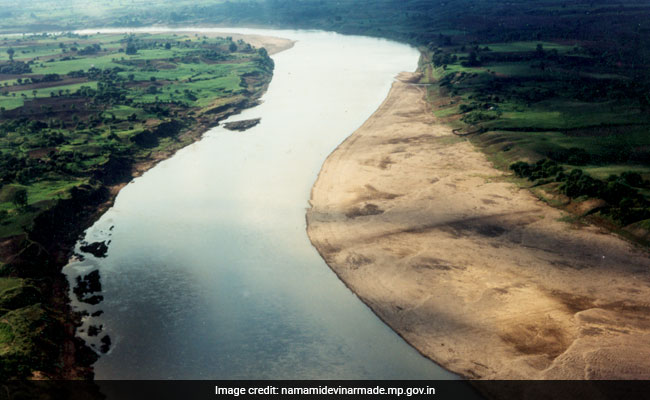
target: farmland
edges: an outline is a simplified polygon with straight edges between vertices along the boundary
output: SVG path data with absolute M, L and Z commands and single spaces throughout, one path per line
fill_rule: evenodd
M 606 59 L 595 48 L 577 40 L 569 43 L 539 42 L 486 43 L 453 45 L 451 40 L 444 37 L 428 46 L 421 67 L 424 74 L 421 82 L 428 85 L 428 96 L 435 114 L 454 127 L 457 134 L 466 136 L 487 154 L 497 167 L 514 170 L 521 186 L 534 188 L 542 199 L 554 198 L 553 204 L 581 209 L 581 215 L 641 242 L 646 241 L 650 204 L 647 197 L 650 180 L 650 116 L 648 112 L 647 91 L 643 81 L 635 78 L 636 71 Z M 608 201 L 586 211 L 574 205 L 594 198 Z
M 489 154 L 494 164 L 504 169 L 516 161 L 536 162 L 545 158 L 561 163 L 564 169 L 580 169 L 600 180 L 611 178 L 602 174 L 606 169 L 639 174 L 643 183 L 649 179 L 648 153 L 649 141 L 650 77 L 646 68 L 650 59 L 649 12 L 647 4 L 634 0 L 615 2 L 605 0 L 568 2 L 560 0 L 483 2 L 470 0 L 439 2 L 420 0 L 341 1 L 329 2 L 310 0 L 209 1 L 201 3 L 158 1 L 156 8 L 148 9 L 141 2 L 101 1 L 96 12 L 80 5 L 57 5 L 41 0 L 24 10 L 6 11 L 14 19 L 5 23 L 4 30 L 18 32 L 17 27 L 29 28 L 38 22 L 61 29 L 86 26 L 144 26 L 161 23 L 179 26 L 191 24 L 254 25 L 331 30 L 344 33 L 383 37 L 410 43 L 422 49 L 426 75 L 422 83 L 430 84 L 429 93 L 436 115 L 443 117 L 463 134 L 472 133 L 471 140 Z M 629 226 L 630 218 L 613 218 L 606 209 L 602 211 L 603 222 L 610 227 Z M 6 99 L 7 107 L 14 107 L 31 93 L 25 91 Z M 637 226 L 647 226 L 648 212 L 635 213 Z M 634 208 L 646 209 L 647 201 L 638 197 Z M 632 189 L 640 194 L 647 194 L 649 188 L 643 186 Z M 39 48 L 37 53 L 47 57 L 49 49 Z M 523 183 L 538 186 L 539 182 Z M 46 9 L 55 10 L 47 16 Z

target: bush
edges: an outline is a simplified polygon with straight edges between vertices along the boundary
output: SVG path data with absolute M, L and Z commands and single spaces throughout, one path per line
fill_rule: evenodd
M 28 195 L 26 189 L 20 189 L 16 190 L 13 197 L 13 202 L 16 206 L 20 208 L 24 208 L 27 206 L 28 202 Z
M 627 185 L 635 187 L 645 187 L 647 181 L 644 181 L 640 174 L 636 172 L 628 171 L 626 171 L 622 173 L 620 177 Z
M 509 168 L 511 170 L 518 176 L 523 178 L 524 177 L 528 177 L 530 174 L 530 165 L 527 163 L 522 161 L 518 161 L 510 165 Z
M 563 171 L 561 167 L 554 161 L 549 159 L 543 159 L 531 165 L 521 161 L 511 164 L 509 168 L 518 176 L 527 178 L 532 181 L 545 178 L 554 177 Z
M 567 196 L 574 198 L 583 196 L 594 197 L 601 197 L 604 191 L 605 185 L 602 181 L 594 179 L 579 169 L 574 169 L 568 174 L 562 174 L 562 179 L 563 183 L 560 187 L 560 190 L 564 192 Z

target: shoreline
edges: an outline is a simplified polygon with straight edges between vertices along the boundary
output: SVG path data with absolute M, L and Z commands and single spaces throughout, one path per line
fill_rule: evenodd
M 212 114 L 210 118 L 202 117 L 195 125 L 188 128 L 179 135 L 180 139 L 189 138 L 189 141 L 182 141 L 182 145 L 176 148 L 152 154 L 149 159 L 134 163 L 131 167 L 130 180 L 106 187 L 110 193 L 108 199 L 97 206 L 91 216 L 84 221 L 80 235 L 93 225 L 102 215 L 112 207 L 121 189 L 154 167 L 159 163 L 172 157 L 181 149 L 202 139 L 204 134 L 214 127 L 218 126 L 220 122 L 240 113 L 259 104 L 261 97 L 267 92 L 272 76 L 261 89 L 243 102 L 236 104 L 218 113 Z M 212 36 L 231 36 L 236 40 L 242 39 L 257 48 L 263 47 L 267 49 L 269 56 L 292 48 L 296 42 L 291 40 L 277 37 L 258 35 L 237 34 L 215 33 L 208 34 Z M 79 350 L 78 346 L 64 344 L 64 350 L 60 358 L 73 364 L 63 370 L 68 372 L 63 374 L 64 379 L 78 379 L 88 374 L 88 370 L 92 371 L 92 365 L 94 361 L 87 367 L 77 365 L 78 358 L 76 354 Z M 83 351 L 90 351 L 84 341 L 76 336 L 77 323 L 79 318 L 73 310 L 69 309 L 68 313 L 73 318 L 66 327 L 68 334 L 72 331 L 72 336 L 68 340 L 73 343 L 78 342 L 83 345 Z M 70 308 L 70 300 L 68 292 L 66 292 L 65 305 Z M 68 254 L 72 256 L 74 245 L 68 249 Z M 83 375 L 79 376 L 80 366 Z M 201 31 L 186 31 L 192 33 Z M 68 280 L 64 275 L 62 280 Z
M 308 237 L 331 269 L 372 311 L 419 352 L 450 371 L 472 379 L 650 379 L 650 362 L 642 356 L 644 348 L 650 351 L 650 263 L 647 252 L 595 226 L 576 227 L 562 221 L 566 213 L 553 208 L 508 181 L 506 174 L 494 168 L 480 151 L 434 117 L 420 87 L 410 83 L 416 75 L 402 73 L 377 111 L 327 158 L 312 189 L 310 206 L 306 216 Z

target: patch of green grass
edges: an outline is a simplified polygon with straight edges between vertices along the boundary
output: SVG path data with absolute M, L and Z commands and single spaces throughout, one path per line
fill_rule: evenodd
M 637 223 L 639 227 L 646 230 L 646 231 L 650 231 L 650 219 L 646 219 L 646 220 L 641 221 Z
M 499 75 L 497 76 L 518 77 L 531 77 L 546 76 L 551 74 L 551 71 L 545 71 L 543 72 L 538 69 L 532 67 L 532 64 L 528 62 L 513 62 L 509 63 L 491 63 L 482 65 L 482 69 L 488 72 L 493 72 Z
M 562 222 L 573 225 L 577 224 L 582 223 L 583 218 L 581 216 L 572 214 L 569 214 L 564 216 L 557 219 L 560 222 Z
M 45 368 L 57 358 L 59 353 L 56 336 L 52 333 L 61 328 L 55 328 L 57 323 L 51 314 L 39 304 L 30 306 L 7 312 L 0 323 L 0 379 L 4 380 L 10 377 L 17 377 L 24 378 L 29 376 L 33 370 L 40 370 Z
M 506 129 L 565 130 L 606 125 L 629 124 L 644 124 L 650 122 L 648 115 L 638 110 L 620 107 L 613 110 L 605 107 L 593 106 L 587 111 L 561 107 L 557 106 L 553 107 L 543 105 L 537 109 L 530 109 L 519 112 L 503 112 L 502 116 L 496 120 L 486 122 L 482 125 L 489 129 Z
M 13 92 L 18 97 L 20 97 L 27 101 L 34 98 L 44 98 L 51 97 L 51 92 L 57 92 L 62 89 L 64 91 L 69 90 L 72 94 L 78 90 L 82 87 L 89 87 L 93 89 L 97 89 L 97 82 L 85 82 L 83 83 L 57 86 L 48 88 L 36 89 L 20 91 Z M 34 90 L 36 90 L 36 94 L 34 97 Z
M 4 108 L 6 110 L 12 110 L 23 106 L 24 104 L 24 100 L 23 98 L 19 96 L 15 97 L 9 96 L 0 96 L 0 108 Z
M 12 328 L 9 324 L 4 322 L 0 322 L 0 353 L 3 348 L 9 346 L 14 342 L 15 336 Z
M 125 119 L 131 115 L 134 114 L 141 118 L 143 113 L 142 109 L 124 105 L 117 105 L 105 111 L 104 116 L 110 113 L 115 115 L 116 118 L 121 119 Z
M 112 60 L 116 58 L 114 54 L 95 57 L 86 57 L 73 60 L 63 61 L 58 61 L 50 63 L 47 62 L 38 64 L 32 68 L 33 73 L 38 74 L 50 74 L 55 73 L 61 75 L 69 74 L 69 72 L 81 70 L 87 70 L 94 67 L 102 69 L 118 67 L 119 65 Z
M 491 51 L 496 52 L 531 52 L 536 51 L 537 45 L 540 44 L 545 51 L 556 49 L 559 52 L 565 52 L 573 50 L 574 46 L 549 42 L 539 41 L 541 42 L 527 41 L 517 41 L 519 42 L 501 43 L 492 43 L 480 45 L 480 47 L 488 46 Z
M 605 179 L 612 175 L 619 175 L 624 172 L 628 172 L 630 171 L 639 173 L 645 180 L 650 180 L 650 167 L 642 165 L 614 165 L 600 166 L 586 166 L 582 168 L 585 172 L 597 179 Z
M 0 293 L 4 292 L 6 290 L 12 289 L 20 286 L 23 284 L 23 280 L 18 278 L 8 278 L 0 277 Z

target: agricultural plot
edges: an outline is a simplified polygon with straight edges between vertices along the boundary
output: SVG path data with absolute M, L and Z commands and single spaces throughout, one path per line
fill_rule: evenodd
M 229 38 L 211 38 L 194 35 L 181 36 L 174 34 L 140 35 L 45 35 L 0 38 L 0 67 L 3 71 L 0 89 L 0 237 L 15 235 L 29 229 L 30 217 L 50 206 L 59 198 L 68 198 L 71 188 L 83 185 L 96 185 L 96 176 L 109 160 L 120 157 L 133 160 L 155 151 L 158 146 L 168 147 L 183 140 L 177 136 L 210 109 L 236 103 L 259 90 L 269 79 L 273 64 L 263 50 L 259 51 L 244 42 L 235 43 Z M 27 192 L 26 201 L 16 200 L 15 193 Z
M 521 184 L 538 186 L 555 195 L 562 195 L 579 202 L 591 198 L 605 199 L 607 204 L 594 213 L 608 224 L 623 227 L 646 227 L 650 218 L 650 202 L 648 196 L 650 185 L 650 107 L 644 85 L 634 78 L 635 71 L 622 69 L 620 63 L 609 62 L 592 49 L 584 48 L 577 41 L 570 44 L 546 42 L 511 42 L 467 45 L 431 44 L 427 54 L 428 60 L 420 65 L 425 74 L 421 82 L 430 83 L 429 98 L 434 100 L 434 113 L 452 124 L 460 134 L 470 134 L 471 140 L 485 150 L 495 164 L 504 169 L 513 167 L 517 175 L 525 179 Z

